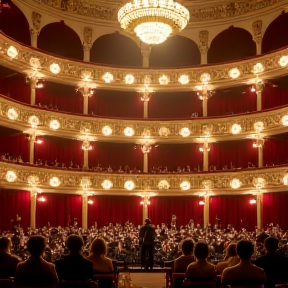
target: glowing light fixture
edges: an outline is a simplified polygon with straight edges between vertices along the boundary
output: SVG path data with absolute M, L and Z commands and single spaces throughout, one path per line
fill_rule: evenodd
M 133 136 L 135 132 L 133 128 L 129 127 L 126 127 L 124 130 L 124 132 L 125 136 L 130 137 L 132 137 Z
M 109 180 L 104 180 L 101 184 L 101 186 L 104 187 L 102 188 L 107 190 L 113 187 L 113 183 Z
M 157 185 L 160 190 L 168 190 L 170 187 L 170 185 L 167 180 L 162 180 L 157 184 L 159 185 Z
M 53 74 L 57 74 L 60 73 L 61 70 L 59 64 L 55 63 L 52 63 L 50 66 L 50 70 Z
M 7 117 L 11 120 L 16 120 L 18 118 L 18 114 L 14 108 L 9 108 L 7 112 Z
M 284 115 L 281 119 L 281 121 L 283 125 L 284 126 L 288 126 L 288 115 Z
M 61 186 L 60 185 L 60 181 L 58 177 L 52 177 L 49 182 L 50 184 L 50 186 L 55 187 Z
M 13 171 L 7 171 L 6 176 L 6 180 L 9 182 L 14 182 L 17 178 L 17 176 L 15 172 Z
M 106 83 L 111 83 L 114 79 L 114 77 L 111 73 L 107 72 L 102 76 L 103 81 Z
M 7 51 L 7 55 L 13 59 L 17 57 L 19 53 L 17 49 L 13 46 L 10 46 Z
M 181 129 L 179 133 L 182 137 L 186 137 L 190 136 L 191 132 L 189 128 L 185 127 Z
M 36 199 L 40 202 L 46 202 L 46 199 L 42 196 Z
M 242 184 L 242 182 L 237 178 L 233 178 L 230 182 L 230 184 L 231 188 L 236 189 L 240 188 Z
M 282 67 L 286 67 L 288 64 L 288 56 L 282 56 L 279 61 L 279 65 Z
M 233 134 L 237 134 L 241 132 L 242 128 L 241 125 L 237 124 L 233 124 L 231 129 L 231 133 Z
M 166 75 L 162 75 L 158 80 L 160 85 L 167 85 L 170 81 L 169 77 Z
M 188 181 L 184 181 L 180 183 L 180 188 L 183 190 L 189 190 L 191 186 L 190 182 Z
M 93 200 L 89 200 L 86 202 L 90 205 L 92 205 L 94 203 Z
M 130 181 L 126 181 L 124 184 L 124 188 L 127 190 L 133 190 L 135 187 L 135 183 L 133 181 L 129 180 Z
M 125 76 L 125 83 L 128 84 L 133 84 L 135 80 L 134 76 L 130 74 L 129 74 Z
M 50 128 L 54 130 L 58 130 L 60 128 L 60 124 L 58 120 L 54 119 L 55 120 L 51 120 L 49 126 Z
M 177 34 L 186 27 L 189 21 L 190 17 L 189 11 L 182 5 L 172 0 L 135 0 L 125 4 L 118 12 L 118 20 L 120 23 L 120 27 L 130 33 L 135 33 L 140 38 L 142 42 L 153 45 L 162 43 L 168 38 L 171 33 Z
M 264 123 L 260 121 L 254 123 L 254 128 L 258 133 L 262 131 L 263 129 L 264 131 Z
M 288 186 L 288 174 L 285 174 L 284 178 L 283 176 L 283 184 L 286 186 Z
M 200 200 L 199 203 L 199 205 L 205 205 L 205 201 L 204 200 Z
M 265 69 L 264 68 L 263 64 L 259 62 L 257 63 L 253 66 L 253 73 L 256 74 L 262 73 Z
M 32 128 L 37 128 L 38 124 L 39 126 L 40 121 L 38 117 L 34 115 L 32 116 L 30 116 L 28 122 L 31 124 Z
M 239 77 L 240 75 L 240 70 L 237 68 L 232 68 L 229 72 L 229 76 L 233 79 L 235 79 Z
M 252 199 L 248 202 L 251 204 L 256 204 L 257 202 L 255 198 L 253 199 Z
M 112 133 L 113 132 L 111 127 L 107 125 L 103 127 L 102 130 L 102 134 L 105 136 L 110 136 Z
M 178 79 L 179 83 L 181 83 L 183 85 L 188 84 L 190 80 L 188 75 L 183 75 L 185 74 L 181 75 Z

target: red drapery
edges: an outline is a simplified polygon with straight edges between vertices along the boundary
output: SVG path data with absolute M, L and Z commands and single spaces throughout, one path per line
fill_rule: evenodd
M 263 194 L 263 220 L 262 224 L 265 229 L 271 222 L 275 225 L 279 224 L 280 228 L 285 230 L 288 229 L 287 207 L 288 207 L 288 192 L 281 192 L 277 193 L 267 193 Z
M 131 222 L 135 225 L 142 224 L 142 206 L 140 203 L 142 198 L 133 196 L 116 196 L 108 195 L 110 196 L 102 195 L 97 196 L 90 196 L 88 199 L 93 201 L 94 204 L 88 205 L 88 227 L 94 226 L 96 221 L 99 228 L 110 223 L 124 223 L 129 220 Z
M 267 109 L 288 104 L 288 90 L 284 90 L 280 87 L 275 87 L 267 85 L 266 85 L 262 93 L 262 109 Z
M 30 104 L 30 88 L 29 84 L 26 83 L 26 79 L 25 75 L 19 74 L 16 71 L 13 75 L 8 75 L 4 78 L 0 79 L 0 94 L 10 97 L 20 102 Z
M 226 164 L 228 169 L 232 168 L 231 167 L 231 161 L 234 168 L 241 168 L 243 169 L 248 167 L 248 161 L 256 166 L 257 166 L 258 162 L 258 152 L 257 148 L 252 148 L 253 142 L 252 140 L 241 140 L 239 141 L 234 141 L 214 143 L 210 143 L 209 162 L 209 166 L 214 166 L 215 164 L 217 170 L 222 170 Z M 251 167 L 251 163 L 249 166 Z
M 172 215 L 176 215 L 177 219 L 177 225 L 187 225 L 190 219 L 193 219 L 195 224 L 199 224 L 203 225 L 203 206 L 199 204 L 199 197 L 191 196 L 164 196 L 160 197 L 152 197 L 150 200 L 151 203 L 148 208 L 149 213 L 149 217 L 153 223 L 157 225 L 163 223 L 171 225 L 171 219 Z
M 30 192 L 26 191 L 2 189 L 0 191 L 0 229 L 2 232 L 6 230 L 11 230 L 12 226 L 11 223 L 11 219 L 16 219 L 16 215 L 21 216 L 20 226 L 24 229 L 30 226 Z
M 117 91 L 103 90 L 97 89 L 94 94 L 89 100 L 89 114 L 92 114 L 102 116 L 106 116 L 128 118 L 143 118 L 143 103 L 140 98 L 137 92 Z
M 225 90 L 216 90 L 214 95 L 208 101 L 208 110 L 207 112 L 208 116 L 221 116 L 234 114 L 245 113 L 249 112 L 256 111 L 257 97 L 255 92 L 251 92 L 251 87 L 242 86 L 242 87 L 233 88 L 229 88 Z
M 81 93 L 76 91 L 76 87 L 71 86 L 63 84 L 48 82 L 44 82 L 44 88 L 36 90 L 36 105 L 38 105 L 52 109 L 57 109 L 63 111 L 80 114 L 83 113 L 83 97 Z
M 157 147 L 153 147 L 148 155 L 148 161 L 150 170 L 154 167 L 167 167 L 169 171 L 176 171 L 179 166 L 181 169 L 186 168 L 187 165 L 190 166 L 191 171 L 198 169 L 198 164 L 201 169 L 203 165 L 203 154 L 199 150 L 199 144 L 194 144 L 188 143 L 190 144 L 161 144 Z
M 25 134 L 21 133 L 16 135 L 10 136 L 2 136 L 2 138 L 0 134 L 0 155 L 3 154 L 9 153 L 9 155 L 13 157 L 17 157 L 21 156 L 23 162 L 29 162 L 29 142 Z
M 153 95 L 149 101 L 149 118 L 167 118 L 171 119 L 175 118 L 182 119 L 189 119 L 193 113 L 198 113 L 198 117 L 202 116 L 202 101 L 199 100 L 197 94 L 194 92 L 158 92 Z
M 74 218 L 77 218 L 78 224 L 81 228 L 82 224 L 82 200 L 80 195 L 55 194 L 50 193 L 41 193 L 43 194 L 38 194 L 37 198 L 36 217 L 36 226 L 41 227 L 45 226 L 49 221 L 52 227 L 56 227 L 59 225 L 63 227 L 68 225 Z M 40 196 L 41 197 L 45 198 L 46 202 L 39 201 Z
M 57 162 L 60 163 L 59 167 L 63 162 L 68 168 L 71 160 L 76 165 L 83 165 L 84 158 L 84 154 L 82 148 L 82 142 L 75 140 L 56 137 L 50 136 L 46 136 L 40 139 L 43 139 L 43 143 L 39 144 L 35 143 L 34 158 L 36 162 L 40 158 L 44 163 L 45 161 L 54 162 L 57 158 Z
M 265 141 L 263 149 L 263 163 L 264 167 L 266 165 L 270 166 L 288 163 L 288 149 L 287 151 L 288 143 L 288 134 L 283 134 L 287 137 L 285 138 L 280 139 L 282 138 L 277 139 L 273 138 L 269 138 Z
M 212 225 L 217 224 L 216 218 L 218 218 L 222 229 L 226 228 L 228 224 L 231 224 L 234 228 L 238 230 L 244 228 L 250 231 L 253 231 L 257 225 L 257 209 L 256 204 L 250 204 L 249 200 L 254 199 L 252 195 L 225 195 L 220 196 L 212 196 L 209 198 L 210 202 L 209 211 L 209 220 Z
M 121 165 L 123 170 L 127 164 L 131 170 L 135 167 L 139 170 L 143 171 L 143 154 L 140 148 L 138 146 L 135 150 L 135 144 L 127 143 L 111 143 L 97 142 L 93 144 L 93 149 L 89 151 L 89 166 L 96 166 L 100 164 L 102 168 L 107 168 L 110 164 L 113 171 L 117 171 Z

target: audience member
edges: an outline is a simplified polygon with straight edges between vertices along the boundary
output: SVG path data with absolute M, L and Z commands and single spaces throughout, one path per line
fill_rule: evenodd
M 195 258 L 193 254 L 194 244 L 194 242 L 192 238 L 186 238 L 181 244 L 182 255 L 176 259 L 175 258 L 174 265 L 174 272 L 186 272 L 187 268 L 189 264 L 195 261 Z
M 216 266 L 216 274 L 221 275 L 224 269 L 228 267 L 234 266 L 240 262 L 240 260 L 236 252 L 236 243 L 231 243 L 226 249 L 226 256 L 224 261 L 220 261 Z
M 266 278 L 265 273 L 263 269 L 256 266 L 251 263 L 251 258 L 254 252 L 254 245 L 250 241 L 246 240 L 240 240 L 237 244 L 236 248 L 237 254 L 240 259 L 240 263 L 232 267 L 227 268 L 223 270 L 221 281 L 222 287 L 225 287 L 230 284 L 239 285 L 266 284 Z
M 39 287 L 51 286 L 57 283 L 58 279 L 55 268 L 54 264 L 48 262 L 43 259 L 44 252 L 46 247 L 46 241 L 44 237 L 37 235 L 33 235 L 27 242 L 27 249 L 31 255 L 27 260 L 23 262 L 18 264 L 16 271 L 15 278 L 15 283 L 20 286 Z
M 0 278 L 3 279 L 7 279 L 15 276 L 16 268 L 18 264 L 21 260 L 20 258 L 14 255 L 11 255 L 10 251 L 12 246 L 12 244 L 11 240 L 7 237 L 1 237 L 0 240 Z
M 207 259 L 209 252 L 208 244 L 205 242 L 200 241 L 202 242 L 197 242 L 194 249 L 194 254 L 196 258 L 196 261 L 192 263 L 187 267 L 186 278 L 191 281 L 211 281 L 215 280 L 216 275 L 215 274 L 215 266 L 207 261 Z
M 71 281 L 85 281 L 93 278 L 93 262 L 84 258 L 82 255 L 82 251 L 84 244 L 82 237 L 73 234 L 68 236 L 66 245 L 69 251 L 68 255 L 62 259 L 56 261 L 56 269 L 60 281 L 64 280 Z
M 256 259 L 255 264 L 264 270 L 266 275 L 266 284 L 265 286 L 270 288 L 275 287 L 275 284 L 280 284 L 288 281 L 287 273 L 286 268 L 287 270 L 287 258 L 277 254 L 278 244 L 279 242 L 277 238 L 273 237 L 265 238 L 264 245 L 266 250 L 266 254 Z

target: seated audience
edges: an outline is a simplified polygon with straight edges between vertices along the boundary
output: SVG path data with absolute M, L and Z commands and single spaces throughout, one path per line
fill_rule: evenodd
M 44 237 L 39 235 L 31 236 L 27 242 L 27 249 L 31 255 L 27 260 L 23 262 L 18 264 L 16 271 L 15 278 L 15 283 L 20 286 L 37 287 L 42 287 L 55 285 L 58 281 L 58 279 L 55 268 L 54 264 L 48 262 L 43 259 L 44 252 L 46 247 L 46 241 Z
M 216 274 L 221 275 L 224 269 L 228 267 L 234 266 L 240 262 L 240 260 L 236 252 L 236 245 L 235 243 L 231 243 L 226 249 L 226 256 L 224 261 L 219 262 L 216 266 Z
M 207 243 L 205 242 L 197 242 L 194 249 L 194 254 L 196 258 L 196 262 L 191 263 L 187 268 L 186 277 L 190 281 L 211 281 L 215 280 L 216 275 L 215 274 L 215 266 L 207 261 L 207 259 L 209 252 L 209 248 Z
M 235 285 L 244 285 L 261 284 L 265 284 L 266 280 L 265 273 L 263 269 L 256 266 L 251 263 L 251 258 L 254 252 L 254 245 L 250 241 L 246 240 L 240 240 L 237 244 L 236 248 L 237 254 L 240 259 L 240 263 L 232 267 L 225 268 L 222 274 L 221 281 L 222 287 L 225 287 L 230 284 Z
M 288 281 L 287 270 L 286 272 L 288 262 L 286 257 L 277 254 L 278 244 L 279 242 L 277 238 L 273 237 L 265 238 L 264 245 L 266 250 L 266 254 L 256 259 L 255 264 L 264 270 L 266 275 L 266 287 L 275 287 L 275 284 L 280 284 Z
M 89 280 L 93 278 L 93 262 L 84 258 L 82 255 L 82 251 L 84 244 L 82 237 L 73 234 L 68 236 L 66 245 L 69 251 L 68 255 L 62 259 L 58 260 L 56 263 L 56 270 L 58 274 L 59 280 L 76 281 L 84 281 Z
M 10 249 L 11 251 L 12 244 L 11 240 L 7 237 L 1 237 L 0 240 L 0 279 L 7 279 L 15 276 L 16 267 L 21 260 L 20 258 L 16 256 L 11 254 Z
M 195 261 L 195 258 L 193 254 L 194 242 L 192 238 L 186 238 L 182 243 L 181 245 L 182 255 L 176 259 L 175 258 L 174 265 L 174 272 L 186 272 L 187 268 L 189 264 Z

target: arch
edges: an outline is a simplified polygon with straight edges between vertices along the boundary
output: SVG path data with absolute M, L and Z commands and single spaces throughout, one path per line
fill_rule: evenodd
M 181 36 L 177 35 L 169 38 L 163 43 L 153 46 L 151 51 L 150 58 L 150 67 L 176 67 L 197 65 L 201 63 L 201 55 L 198 47 L 196 43 L 192 40 L 188 38 Z
M 0 22 L 0 30 L 10 37 L 26 45 L 31 45 L 30 35 L 29 24 L 25 16 L 21 10 L 14 4 L 9 0 L 8 2 L 7 0 L 8 7 L 2 7 L 1 13 Z
M 47 25 L 42 28 L 38 37 L 38 48 L 54 54 L 55 54 L 69 58 L 79 60 L 83 60 L 83 49 L 81 41 L 77 33 L 71 28 L 64 23 L 64 21 L 60 21 L 62 22 L 57 22 L 51 23 Z
M 115 33 L 103 35 L 96 39 L 94 42 L 90 52 L 90 62 L 102 64 L 108 64 L 126 66 L 142 66 L 142 57 L 141 52 L 139 48 L 135 42 L 130 38 L 120 34 L 119 32 L 115 32 Z
M 273 21 L 270 24 L 267 28 L 263 37 L 262 44 L 262 53 L 267 53 L 280 48 L 284 47 L 288 45 L 288 13 L 283 13 L 279 16 Z
M 230 61 L 237 60 L 249 57 L 256 56 L 256 44 L 253 40 L 251 33 L 246 30 L 242 28 L 232 26 L 227 29 L 223 31 L 214 38 L 210 46 L 207 57 L 209 63 L 217 63 Z

